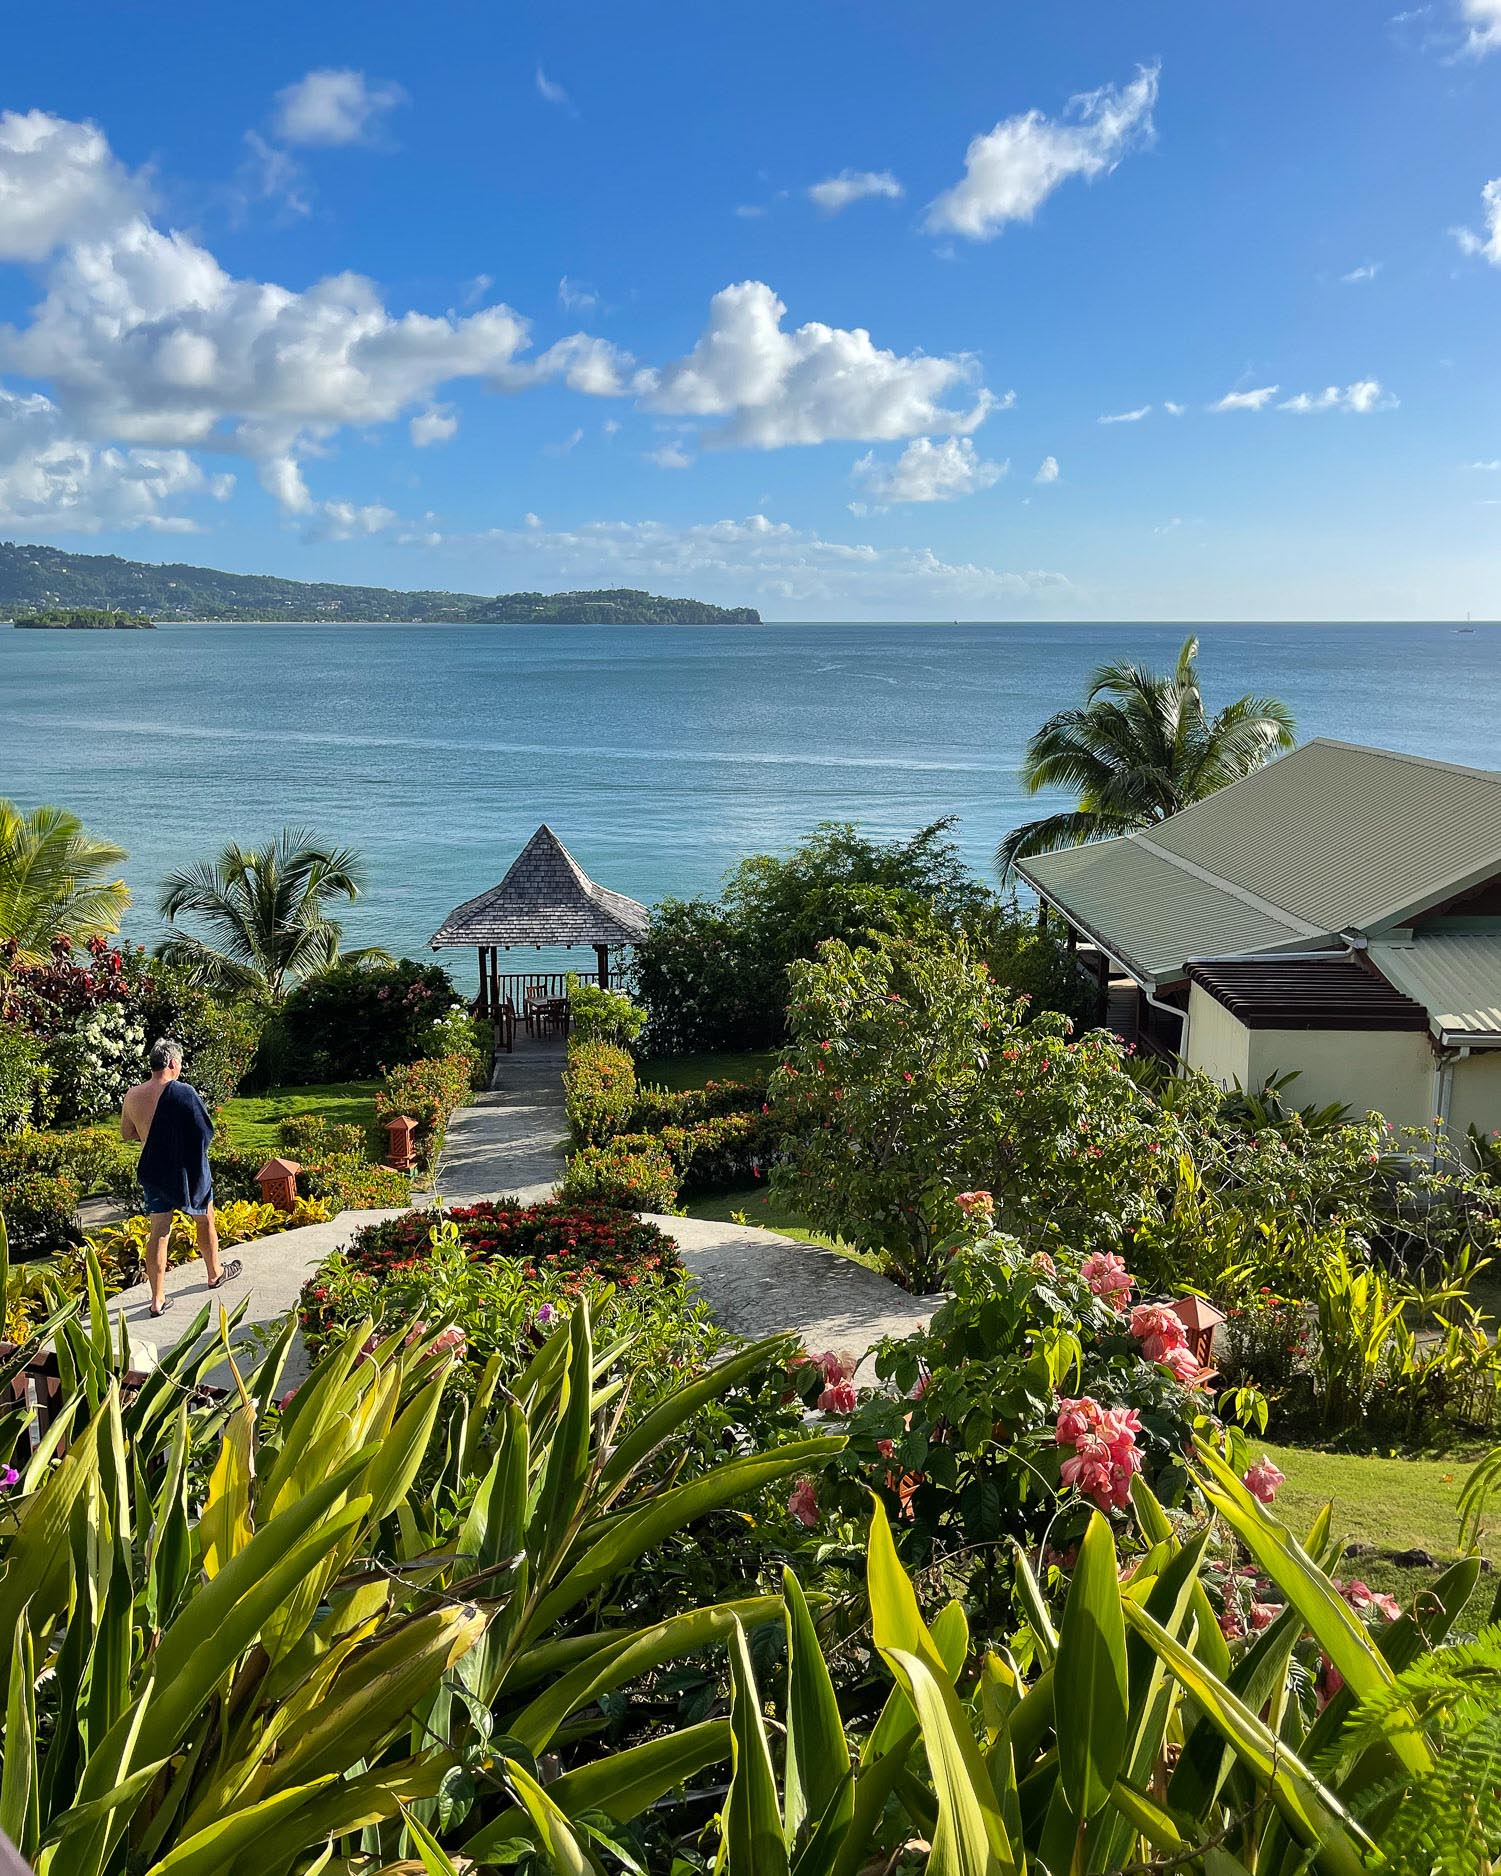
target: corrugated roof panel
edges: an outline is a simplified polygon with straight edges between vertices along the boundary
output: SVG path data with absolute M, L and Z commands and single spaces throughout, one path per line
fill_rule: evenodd
M 1362 929 L 1406 907 L 1418 905 L 1490 865 L 1501 871 L 1501 775 L 1332 741 L 1315 740 L 1148 831 L 1153 843 L 1254 893 L 1324 931 Z
M 1019 871 L 1046 896 L 1057 899 L 1073 919 L 1129 967 L 1161 985 L 1182 978 L 1188 957 L 1285 947 L 1298 941 L 1289 926 L 1125 837 L 1028 859 Z
M 1417 937 L 1410 943 L 1372 943 L 1369 954 L 1373 963 L 1396 988 L 1428 1008 L 1433 1026 L 1448 1035 L 1501 1036 L 1501 933 L 1444 933 Z

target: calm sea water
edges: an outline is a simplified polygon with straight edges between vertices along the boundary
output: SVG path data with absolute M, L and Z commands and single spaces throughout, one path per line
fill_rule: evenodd
M 1028 734 L 1044 716 L 1077 700 L 1092 666 L 1123 655 L 1170 665 L 1185 628 L 1142 626 L 789 625 L 705 628 L 170 625 L 151 633 L 0 632 L 0 797 L 65 804 L 130 851 L 127 877 L 137 896 L 131 935 L 150 939 L 156 885 L 168 869 L 296 822 L 361 850 L 368 862 L 368 892 L 344 917 L 349 939 L 416 955 L 451 906 L 496 882 L 535 826 L 546 819 L 597 879 L 642 900 L 712 891 L 727 867 L 748 851 L 785 848 L 821 818 L 850 819 L 886 836 L 953 814 L 966 858 L 982 873 L 1001 834 L 1040 808 L 1018 789 L 1017 765 Z M 1481 766 L 1501 766 L 1501 628 L 1245 625 L 1204 628 L 1200 666 L 1211 706 L 1251 688 L 1281 696 L 1296 713 L 1300 736 L 1329 735 Z

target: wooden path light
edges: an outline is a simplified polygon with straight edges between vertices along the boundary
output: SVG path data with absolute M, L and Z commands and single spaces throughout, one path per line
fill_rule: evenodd
M 255 1177 L 262 1194 L 262 1201 L 283 1212 L 291 1212 L 295 1207 L 297 1200 L 296 1180 L 301 1168 L 299 1163 L 281 1158 L 272 1158 L 265 1163 Z
M 639 942 L 646 935 L 650 917 L 642 904 L 592 881 L 549 826 L 543 824 L 531 838 L 498 885 L 454 908 L 430 940 L 431 949 L 475 947 L 479 961 L 479 993 L 472 1008 L 476 1016 L 497 1023 L 499 1036 L 509 1033 L 515 1021 L 514 997 L 499 964 L 499 952 L 517 947 L 560 948 L 586 947 L 595 951 L 597 982 L 609 988 L 612 954 Z

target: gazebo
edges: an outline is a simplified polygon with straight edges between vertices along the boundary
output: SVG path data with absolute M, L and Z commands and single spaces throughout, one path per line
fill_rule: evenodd
M 430 940 L 431 949 L 475 947 L 479 958 L 479 995 L 474 1012 L 481 1017 L 499 1018 L 510 995 L 499 967 L 499 952 L 514 947 L 592 947 L 596 954 L 599 984 L 610 985 L 610 951 L 639 942 L 646 934 L 650 918 L 644 905 L 592 881 L 546 823 L 537 830 L 498 885 L 453 909 Z

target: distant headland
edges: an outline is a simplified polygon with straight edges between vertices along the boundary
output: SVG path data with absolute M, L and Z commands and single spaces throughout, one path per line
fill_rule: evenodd
M 12 621 L 16 629 L 50 630 L 155 630 L 154 621 L 146 614 L 84 607 L 68 609 L 55 607 L 37 610 L 16 616 Z
M 137 563 L 114 556 L 79 555 L 48 546 L 0 543 L 0 618 L 40 629 L 102 629 L 118 625 L 145 626 L 164 620 L 219 622 L 376 622 L 536 624 L 760 624 L 760 614 L 754 607 L 722 608 L 700 600 L 659 596 L 631 588 L 556 593 L 522 592 L 492 596 L 295 581 L 267 575 L 244 575 L 185 565 Z

